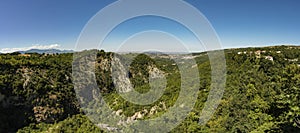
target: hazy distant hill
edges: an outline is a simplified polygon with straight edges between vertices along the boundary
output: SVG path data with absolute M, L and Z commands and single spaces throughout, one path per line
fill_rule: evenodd
M 71 50 L 65 50 L 51 49 L 29 49 L 31 50 L 23 51 L 17 51 L 23 54 L 28 53 L 36 53 L 43 54 L 44 53 L 48 54 L 52 54 L 59 53 L 57 54 L 66 53 L 72 53 L 75 51 Z

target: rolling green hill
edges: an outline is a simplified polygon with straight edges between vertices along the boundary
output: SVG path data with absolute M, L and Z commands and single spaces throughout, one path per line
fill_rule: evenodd
M 300 132 L 300 47 L 292 46 L 277 46 L 275 47 L 230 49 L 224 50 L 226 59 L 226 68 L 227 70 L 225 91 L 220 104 L 213 116 L 205 125 L 198 125 L 201 112 L 207 99 L 211 83 L 211 70 L 209 58 L 206 52 L 189 55 L 180 55 L 180 58 L 185 58 L 194 59 L 197 64 L 196 66 L 199 70 L 200 82 L 197 100 L 193 109 L 184 121 L 171 132 L 278 132 Z M 41 54 L 24 54 L 12 53 L 12 54 L 0 54 L 0 132 L 101 132 L 105 131 L 97 127 L 86 116 L 77 98 L 72 81 L 72 68 L 73 54 L 71 53 L 53 55 Z M 145 120 L 162 116 L 168 109 L 174 105 L 180 92 L 181 82 L 180 70 L 172 58 L 169 58 L 176 55 L 150 54 L 129 54 L 123 55 L 120 61 L 132 58 L 132 62 L 127 64 L 129 81 L 133 84 L 133 89 L 141 93 L 145 93 L 149 91 L 151 87 L 148 79 L 152 71 L 157 72 L 159 69 L 166 77 L 167 84 L 162 96 L 154 103 L 147 105 L 137 105 L 125 100 L 120 96 L 112 78 L 112 58 L 115 54 L 102 51 L 96 51 L 97 55 L 95 69 L 96 80 L 99 90 L 108 105 L 115 111 L 117 115 L 122 115 L 128 120 L 132 122 L 139 120 Z M 128 88 L 122 91 L 132 91 Z M 119 84 L 124 87 L 127 84 Z M 87 83 L 90 81 L 83 81 Z

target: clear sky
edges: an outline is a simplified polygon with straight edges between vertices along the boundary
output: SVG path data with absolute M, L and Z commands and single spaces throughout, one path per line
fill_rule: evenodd
M 0 52 L 23 49 L 36 48 L 49 48 L 74 49 L 78 37 L 81 31 L 90 18 L 94 16 L 100 9 L 115 1 L 111 0 L 23 0 L 1 0 L 0 5 Z M 185 0 L 200 10 L 208 19 L 219 36 L 224 48 L 239 47 L 275 45 L 282 44 L 300 44 L 300 0 Z M 170 21 L 167 25 L 166 23 L 168 20 L 148 18 L 148 22 L 155 22 L 159 24 L 145 23 L 142 29 L 147 29 L 160 30 L 159 26 L 168 29 L 174 29 L 181 26 Z M 131 21 L 127 22 L 127 26 L 131 26 L 132 31 L 138 31 L 140 25 L 134 24 L 139 21 L 136 19 Z M 188 33 L 183 28 L 178 36 L 189 38 Z M 112 38 L 111 40 L 122 38 L 121 30 L 114 35 L 118 38 Z M 121 25 L 118 29 L 122 29 Z

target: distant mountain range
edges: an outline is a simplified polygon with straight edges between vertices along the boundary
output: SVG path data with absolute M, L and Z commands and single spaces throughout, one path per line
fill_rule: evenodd
M 52 49 L 29 49 L 31 50 L 23 51 L 16 51 L 23 54 L 28 53 L 35 53 L 44 54 L 42 53 L 49 54 L 54 54 L 58 53 L 56 54 L 67 53 L 72 53 L 75 51 L 71 50 L 66 50 Z

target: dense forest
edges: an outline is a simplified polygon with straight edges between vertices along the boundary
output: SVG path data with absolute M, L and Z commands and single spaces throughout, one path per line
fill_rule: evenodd
M 267 132 L 300 132 L 300 47 L 292 46 L 278 46 L 274 47 L 229 49 L 224 50 L 226 59 L 226 85 L 223 97 L 216 111 L 211 119 L 204 125 L 199 125 L 200 115 L 208 96 L 210 90 L 211 78 L 211 69 L 209 57 L 207 52 L 199 53 L 193 53 L 192 57 L 196 62 L 199 70 L 200 80 L 197 100 L 192 110 L 189 114 L 172 132 L 235 132 L 239 133 L 250 132 L 254 133 Z M 59 54 L 44 54 L 30 53 L 26 54 L 16 53 L 9 54 L 0 54 L 0 132 L 18 132 L 22 133 L 33 132 L 105 132 L 109 131 L 102 126 L 98 127 L 86 116 L 76 96 L 73 83 L 72 71 L 73 53 Z M 154 103 L 147 105 L 137 105 L 125 100 L 119 95 L 112 78 L 112 58 L 115 54 L 113 53 L 96 50 L 97 54 L 95 66 L 95 75 L 99 91 L 104 98 L 107 104 L 119 115 L 123 115 L 132 121 L 143 120 L 159 117 L 166 112 L 169 108 L 173 106 L 180 92 L 181 78 L 180 71 L 173 59 L 167 58 L 173 55 L 155 54 L 138 54 L 130 53 L 123 56 L 125 58 L 133 58 L 131 63 L 127 65 L 129 78 L 135 90 L 141 93 L 147 93 L 152 85 L 147 81 L 151 71 L 157 68 L 166 75 L 167 84 L 162 96 Z

